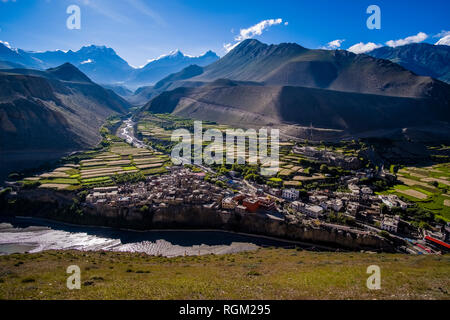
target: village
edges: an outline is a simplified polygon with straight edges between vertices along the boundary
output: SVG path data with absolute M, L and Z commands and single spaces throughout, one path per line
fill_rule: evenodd
M 431 254 L 449 251 L 450 225 L 423 215 L 416 202 L 409 200 L 408 195 L 419 192 L 397 183 L 413 182 L 431 190 L 436 178 L 422 176 L 426 181 L 411 181 L 419 174 L 413 169 L 397 172 L 365 163 L 358 151 L 361 145 L 355 142 L 344 142 L 337 144 L 285 142 L 281 144 L 280 169 L 275 177 L 260 177 L 258 168 L 244 165 L 220 166 L 188 165 L 174 165 L 166 154 L 166 150 L 157 150 L 135 138 L 131 130 L 133 126 L 128 121 L 120 132 L 123 139 L 107 134 L 107 146 L 93 153 L 87 153 L 77 162 L 72 159 L 52 172 L 25 178 L 24 180 L 10 183 L 11 192 L 8 196 L 13 198 L 25 189 L 39 189 L 45 195 L 49 188 L 63 192 L 82 191 L 81 206 L 101 212 L 138 211 L 143 215 L 163 209 L 169 212 L 177 207 L 188 210 L 192 207 L 201 207 L 224 216 L 271 219 L 299 226 L 310 226 L 314 228 L 331 228 L 344 233 L 348 231 L 385 238 L 393 243 L 399 252 L 415 254 Z M 428 169 L 440 175 L 447 174 L 440 166 Z M 152 130 L 161 129 L 152 125 Z M 439 178 L 442 183 L 447 181 Z
M 370 186 L 359 184 L 359 177 L 364 177 L 373 173 L 369 171 L 355 171 L 355 175 L 341 178 L 341 182 L 347 186 L 349 192 L 322 190 L 315 190 L 302 195 L 296 188 L 277 189 L 262 185 L 244 183 L 233 173 L 228 177 L 223 177 L 235 186 L 240 185 L 239 190 L 219 186 L 205 180 L 206 172 L 194 172 L 189 168 L 181 166 L 171 166 L 166 168 L 168 173 L 158 176 L 148 176 L 145 181 L 132 184 L 128 183 L 111 187 L 101 187 L 92 189 L 86 198 L 86 205 L 102 210 L 106 207 L 115 208 L 126 207 L 148 211 L 175 206 L 201 206 L 219 211 L 224 214 L 246 215 L 250 214 L 263 215 L 270 219 L 276 219 L 298 224 L 312 224 L 316 226 L 325 225 L 344 230 L 352 229 L 369 233 L 373 233 L 401 240 L 406 244 L 398 249 L 405 253 L 422 254 L 438 253 L 447 249 L 446 244 L 449 240 L 450 230 L 447 226 L 438 232 L 423 231 L 419 232 L 397 214 L 393 215 L 390 209 L 405 210 L 411 205 L 395 195 L 376 195 Z

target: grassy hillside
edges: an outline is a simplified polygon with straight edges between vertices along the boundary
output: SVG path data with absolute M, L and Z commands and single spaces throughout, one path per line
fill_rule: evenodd
M 184 87 L 163 93 L 153 99 L 145 106 L 144 110 L 156 113 L 170 113 L 182 117 L 216 122 L 242 128 L 268 126 L 278 126 L 284 131 L 288 130 L 287 124 L 309 127 L 312 123 L 316 128 L 324 128 L 338 130 L 337 134 L 366 132 L 371 130 L 401 128 L 420 125 L 433 124 L 438 113 L 440 119 L 448 119 L 448 109 L 438 107 L 426 99 L 390 97 L 377 95 L 352 93 L 302 87 L 262 86 L 230 81 L 218 81 L 199 87 Z M 296 136 L 296 132 L 287 132 L 286 134 Z
M 149 256 L 142 254 L 102 252 L 52 251 L 34 254 L 18 254 L 0 257 L 0 299 L 449 299 L 450 277 L 450 256 L 421 256 L 359 253 L 323 253 L 269 248 L 251 252 L 217 256 L 215 255 L 169 258 Z M 66 287 L 66 267 L 76 264 L 81 268 L 81 290 L 70 291 Z M 369 265 L 378 265 L 381 269 L 381 290 L 375 291 L 368 290 L 366 286 L 367 277 L 366 270 Z

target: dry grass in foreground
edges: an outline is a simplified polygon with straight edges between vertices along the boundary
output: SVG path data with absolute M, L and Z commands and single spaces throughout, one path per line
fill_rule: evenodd
M 142 254 L 103 252 L 53 251 L 34 254 L 17 254 L 0 257 L 0 299 L 450 299 L 450 256 L 422 256 L 357 253 L 323 253 L 278 249 L 261 249 L 257 251 L 219 256 L 215 255 L 171 258 L 153 257 Z M 66 268 L 70 265 L 79 265 L 81 269 L 81 290 L 68 290 L 66 286 Z M 367 277 L 366 270 L 369 265 L 379 265 L 381 269 L 381 290 L 373 291 L 367 289 L 366 284 Z

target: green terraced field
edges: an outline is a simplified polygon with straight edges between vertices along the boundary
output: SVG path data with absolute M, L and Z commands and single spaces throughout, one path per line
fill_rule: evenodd
M 450 164 L 448 163 L 424 167 L 410 167 L 402 168 L 398 173 L 398 179 L 405 184 L 396 185 L 385 193 L 395 194 L 417 204 L 420 208 L 424 209 L 438 217 L 446 221 L 450 221 L 450 206 L 448 206 L 445 200 L 449 200 L 450 196 L 449 192 L 450 188 Z M 425 195 L 426 199 L 420 199 L 404 192 L 409 190 L 413 190 L 421 193 Z

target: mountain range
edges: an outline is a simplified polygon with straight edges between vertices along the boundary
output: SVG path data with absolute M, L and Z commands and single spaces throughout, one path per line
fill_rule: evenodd
M 278 126 L 289 136 L 304 136 L 311 124 L 316 127 L 317 135 L 323 138 L 361 134 L 377 130 L 383 130 L 422 125 L 430 125 L 439 121 L 448 122 L 450 118 L 450 85 L 429 77 L 419 76 L 397 64 L 387 60 L 374 58 L 368 55 L 358 55 L 342 50 L 310 50 L 293 43 L 270 45 L 252 39 L 245 40 L 221 59 L 205 67 L 191 66 L 158 82 L 153 88 L 155 96 L 142 110 L 157 112 L 168 112 L 183 116 L 226 123 L 240 127 L 259 126 Z
M 91 81 L 87 76 L 71 64 L 67 63 L 57 67 L 42 71 L 30 69 L 16 69 L 0 70 L 0 140 L 1 166 L 0 175 L 6 174 L 5 170 L 9 171 L 26 167 L 30 165 L 35 166 L 41 161 L 57 159 L 61 154 L 94 146 L 100 141 L 99 129 L 108 117 L 114 114 L 125 114 L 130 106 L 125 100 L 117 95 L 112 90 L 107 90 Z
M 417 43 L 396 47 L 382 47 L 374 50 L 368 53 L 367 54 L 376 58 L 386 59 L 398 64 L 409 70 L 410 70 L 419 75 L 428 76 L 450 83 L 450 46 L 444 45 L 433 45 L 426 43 Z
M 199 57 L 191 57 L 176 51 L 149 62 L 145 67 L 134 69 L 110 48 L 94 46 L 84 47 L 77 51 L 28 52 L 20 49 L 12 49 L 0 43 L 0 147 L 2 174 L 7 170 L 18 169 L 50 159 L 56 159 L 62 154 L 95 145 L 100 141 L 99 129 L 109 115 L 127 113 L 131 105 L 144 105 L 141 111 L 168 113 L 190 118 L 213 121 L 243 128 L 256 127 L 277 127 L 285 137 L 330 140 L 406 133 L 413 137 L 417 131 L 425 141 L 429 131 L 433 139 L 450 137 L 450 85 L 444 81 L 448 80 L 448 46 L 410 45 L 397 48 L 380 48 L 368 54 L 357 55 L 344 50 L 308 49 L 294 43 L 268 45 L 253 39 L 244 40 L 220 60 L 211 50 Z M 140 87 L 134 93 L 128 86 L 153 83 Z
M 219 59 L 217 55 L 210 50 L 203 55 L 196 57 L 185 55 L 179 50 L 174 51 L 169 54 L 150 61 L 141 68 L 133 68 L 112 49 L 104 46 L 86 46 L 77 51 L 54 51 L 38 52 L 26 51 L 19 49 L 12 49 L 0 42 L 0 68 L 15 68 L 19 67 L 37 69 L 42 70 L 59 66 L 67 62 L 72 64 L 78 68 L 97 83 L 110 85 L 125 84 L 131 88 L 135 88 L 153 84 L 159 80 L 170 74 L 178 71 L 192 64 L 204 66 L 209 64 Z

